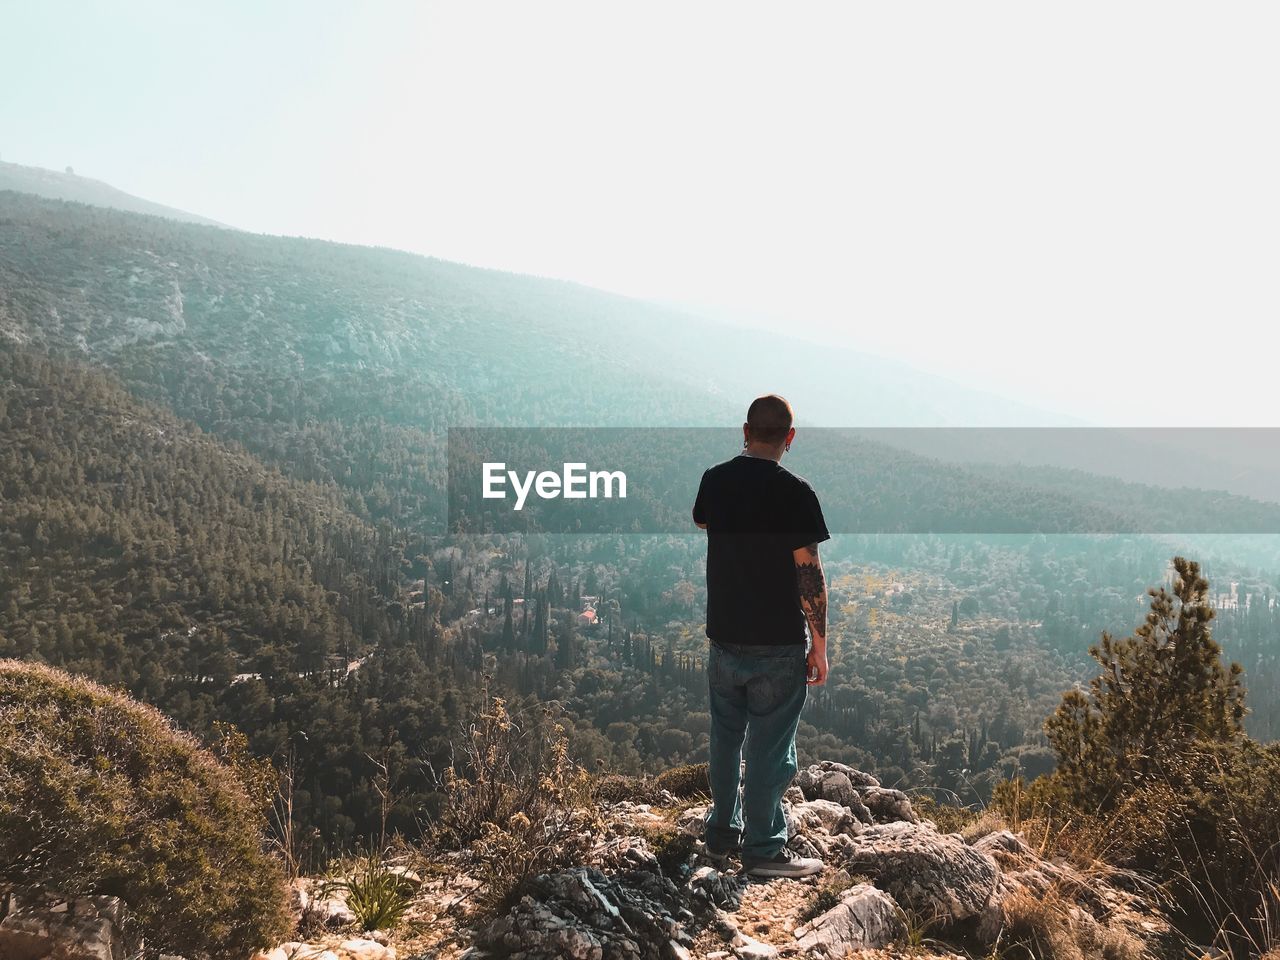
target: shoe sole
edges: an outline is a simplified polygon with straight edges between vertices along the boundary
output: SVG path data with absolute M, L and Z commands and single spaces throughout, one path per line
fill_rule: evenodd
M 744 871 L 745 875 L 753 877 L 778 878 L 800 878 L 817 875 L 824 869 L 825 865 L 815 869 L 798 871 L 781 868 L 774 868 L 765 866 L 753 867 Z

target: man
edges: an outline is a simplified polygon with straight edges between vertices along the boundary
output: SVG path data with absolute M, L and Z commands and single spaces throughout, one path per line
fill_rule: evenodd
M 766 877 L 803 877 L 823 870 L 822 860 L 797 857 L 786 847 L 787 827 L 780 800 L 797 770 L 795 736 L 808 685 L 823 685 L 827 676 L 827 594 L 817 545 L 829 537 L 817 497 L 807 482 L 782 467 L 780 461 L 795 437 L 792 408 L 782 396 L 766 395 L 751 403 L 743 429 L 744 445 L 741 454 L 704 472 L 693 510 L 694 523 L 708 532 L 706 631 L 710 641 L 708 669 L 711 713 L 710 776 L 713 804 L 705 822 L 704 851 L 718 863 L 739 852 L 745 874 Z M 741 761 L 746 770 L 739 793 Z M 806 651 L 806 622 L 811 642 Z

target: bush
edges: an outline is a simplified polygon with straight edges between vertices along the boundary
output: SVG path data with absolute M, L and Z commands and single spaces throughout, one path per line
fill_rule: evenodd
M 653 803 L 657 801 L 659 792 L 652 778 L 631 776 L 610 773 L 596 776 L 593 786 L 593 794 L 600 802 L 613 803 L 625 801 L 637 803 Z
M 477 879 L 482 883 L 475 900 L 488 912 L 500 912 L 512 903 L 532 877 L 582 859 L 600 825 L 591 793 L 592 778 L 569 758 L 567 734 L 549 707 L 537 708 L 521 716 L 509 711 L 503 698 L 487 698 L 490 707 L 471 724 L 460 747 L 460 759 L 444 772 L 444 796 L 438 819 L 431 825 L 429 840 L 439 850 L 469 850 L 477 859 Z
M 0 660 L 0 889 L 39 888 L 70 896 L 96 894 L 118 896 L 130 907 L 135 934 L 146 938 L 150 948 L 192 957 L 242 956 L 287 934 L 286 892 L 281 865 L 264 851 L 259 827 L 264 814 L 233 771 L 178 730 L 157 711 L 91 682 L 36 664 Z
M 656 777 L 655 786 L 660 790 L 666 790 L 678 798 L 690 798 L 710 795 L 709 768 L 707 762 L 673 768 L 665 771 Z

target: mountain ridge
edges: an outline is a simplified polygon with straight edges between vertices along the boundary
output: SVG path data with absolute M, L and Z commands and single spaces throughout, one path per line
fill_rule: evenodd
M 0 191 L 14 191 L 59 200 L 115 209 L 201 225 L 227 228 L 224 223 L 127 193 L 103 181 L 74 174 L 70 168 L 64 172 L 0 161 Z

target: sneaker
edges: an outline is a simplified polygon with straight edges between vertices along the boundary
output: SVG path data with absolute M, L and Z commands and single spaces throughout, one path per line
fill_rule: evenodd
M 715 847 L 703 840 L 700 853 L 718 867 L 723 867 L 730 857 L 738 856 L 741 848 L 737 845 L 727 848 L 721 849 Z
M 765 859 L 743 859 L 743 874 L 755 877 L 786 877 L 791 878 L 811 876 L 819 873 L 826 867 L 821 859 L 800 857 L 785 847 L 772 857 Z

